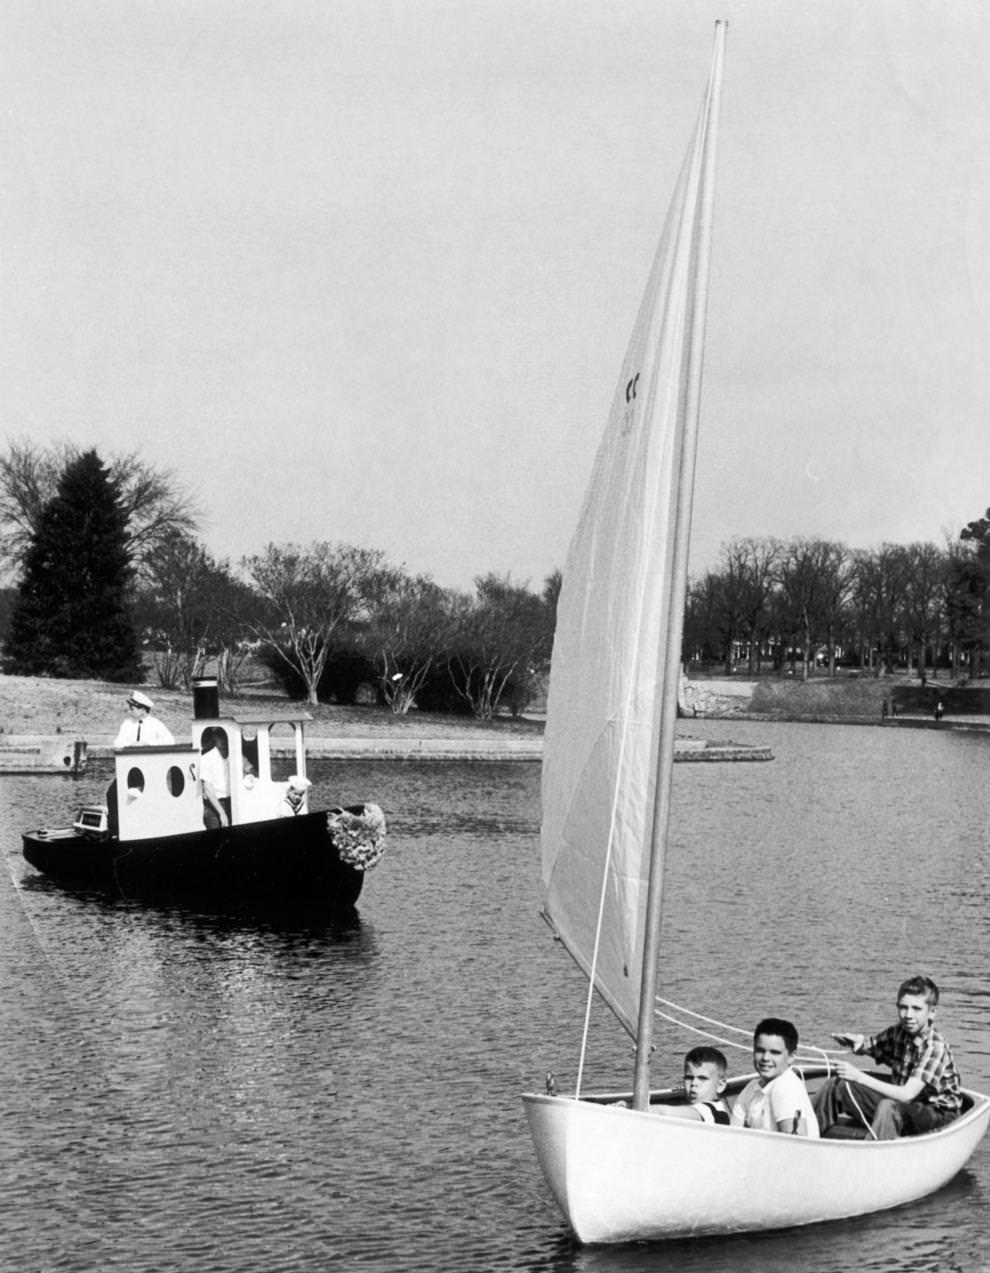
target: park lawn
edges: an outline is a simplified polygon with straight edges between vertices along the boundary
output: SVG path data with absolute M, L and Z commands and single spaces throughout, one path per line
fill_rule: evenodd
M 126 699 L 132 689 L 140 688 L 155 701 L 155 712 L 177 738 L 188 735 L 193 696 L 188 691 L 86 680 L 71 680 L 0 675 L 0 730 L 3 734 L 52 736 L 60 733 L 90 739 L 114 735 L 126 713 Z M 314 737 L 363 737 L 405 734 L 420 737 L 490 737 L 493 733 L 530 736 L 542 734 L 542 721 L 501 717 L 487 723 L 468 716 L 438 715 L 414 711 L 398 717 L 387 708 L 292 702 L 272 686 L 257 686 L 221 700 L 221 710 L 225 715 L 242 716 L 275 712 L 286 707 L 308 711 L 314 720 L 307 730 Z

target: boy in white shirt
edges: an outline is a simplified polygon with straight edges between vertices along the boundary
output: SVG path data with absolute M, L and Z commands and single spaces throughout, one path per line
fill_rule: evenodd
M 791 1067 L 798 1044 L 798 1032 L 791 1022 L 776 1018 L 767 1018 L 759 1023 L 754 1033 L 754 1067 L 758 1074 L 743 1090 L 733 1104 L 732 1125 L 819 1138 L 819 1126 L 804 1082 Z

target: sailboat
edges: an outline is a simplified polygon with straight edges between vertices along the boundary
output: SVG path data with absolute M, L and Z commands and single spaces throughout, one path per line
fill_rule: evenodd
M 897 1206 L 938 1189 L 962 1168 L 988 1129 L 990 1098 L 967 1090 L 961 1117 L 937 1132 L 897 1140 L 819 1139 L 658 1116 L 650 1107 L 674 1096 L 650 1090 L 664 854 L 670 820 L 671 782 L 712 229 L 716 142 L 726 25 L 718 22 L 709 83 L 646 287 L 565 569 L 553 653 L 544 749 L 542 843 L 545 916 L 589 979 L 589 1001 L 596 991 L 636 1041 L 632 1091 L 582 1095 L 583 1052 L 575 1094 L 527 1093 L 523 1100 L 538 1159 L 553 1196 L 579 1241 L 604 1243 L 774 1229 L 842 1218 Z M 828 1071 L 826 1063 L 802 1069 L 809 1086 Z M 729 1100 L 748 1080 L 740 1077 L 728 1085 Z

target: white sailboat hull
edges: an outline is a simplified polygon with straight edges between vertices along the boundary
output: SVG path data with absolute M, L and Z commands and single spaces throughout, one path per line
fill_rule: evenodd
M 952 1179 L 970 1158 L 990 1123 L 990 1097 L 967 1091 L 973 1107 L 946 1128 L 932 1134 L 889 1141 L 817 1140 L 747 1129 L 713 1126 L 586 1100 L 529 1094 L 523 1098 L 540 1165 L 558 1204 L 577 1237 L 584 1243 L 614 1243 L 786 1228 L 845 1218 L 896 1207 L 935 1191 Z

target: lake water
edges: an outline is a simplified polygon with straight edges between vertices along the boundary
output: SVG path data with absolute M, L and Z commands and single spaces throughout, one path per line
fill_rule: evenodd
M 20 858 L 20 830 L 64 817 L 99 792 L 106 778 L 0 778 L 0 1013 L 0 1245 L 3 1267 L 33 1273 L 120 1270 L 129 1273 L 317 1273 L 328 1269 L 633 1273 L 642 1270 L 989 1270 L 990 1142 L 943 1192 L 901 1211 L 786 1234 L 623 1248 L 581 1248 L 572 1242 L 537 1169 L 518 1095 L 554 1071 L 564 1091 L 576 1074 L 584 985 L 538 915 L 538 764 L 351 763 L 314 766 L 320 801 L 378 800 L 391 818 L 388 854 L 368 879 L 356 923 L 336 930 L 273 925 L 76 897 L 40 880 Z M 828 1046 L 830 1029 L 875 1029 L 892 1021 L 895 984 L 916 969 L 932 974 L 944 990 L 940 1017 L 968 1086 L 990 1091 L 990 881 L 986 850 L 990 733 L 687 721 L 692 735 L 771 744 L 777 758 L 770 764 L 685 764 L 675 767 L 675 830 L 669 854 L 661 985 L 668 997 L 747 1030 L 766 1013 L 794 1019 L 805 1041 Z M 596 1012 L 585 1085 L 627 1085 L 632 1061 L 626 1036 Z M 660 1037 L 656 1082 L 675 1081 L 689 1037 L 673 1026 Z

